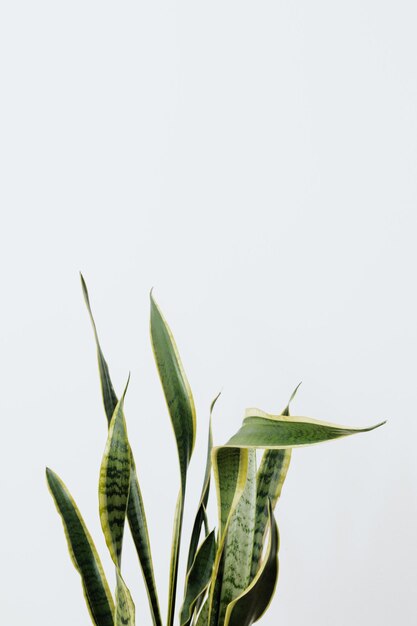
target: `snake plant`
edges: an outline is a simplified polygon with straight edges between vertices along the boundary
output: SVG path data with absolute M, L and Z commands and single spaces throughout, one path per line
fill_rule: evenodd
M 150 330 L 153 351 L 176 440 L 180 474 L 180 485 L 175 514 L 169 577 L 169 590 L 166 626 L 242 626 L 249 626 L 259 619 L 270 604 L 277 583 L 279 538 L 274 512 L 289 466 L 292 449 L 371 430 L 382 424 L 364 428 L 347 428 L 308 418 L 290 416 L 290 401 L 280 415 L 272 415 L 258 409 L 247 409 L 241 428 L 224 446 L 213 446 L 211 416 L 217 397 L 211 405 L 205 476 L 189 543 L 182 605 L 177 607 L 179 562 L 188 468 L 196 439 L 196 413 L 192 393 L 171 331 L 151 293 Z M 113 597 L 94 543 L 72 496 L 59 476 L 48 468 L 46 474 L 48 486 L 63 524 L 71 558 L 80 576 L 87 606 L 92 622 L 97 626 L 133 626 L 135 622 L 135 606 L 121 571 L 121 558 L 125 523 L 127 519 L 137 552 L 149 601 L 150 615 L 154 626 L 163 625 L 155 580 L 145 510 L 128 436 L 124 412 L 124 400 L 128 385 L 118 399 L 113 386 L 107 363 L 101 348 L 85 281 L 81 275 L 82 289 L 94 332 L 104 408 L 108 424 L 108 435 L 99 475 L 99 515 L 106 543 L 115 568 L 115 592 Z M 211 528 L 206 511 L 212 475 L 215 483 L 218 509 L 217 531 Z M 139 624 L 149 624 L 149 619 L 141 607 Z M 264 451 L 258 468 L 256 449 Z

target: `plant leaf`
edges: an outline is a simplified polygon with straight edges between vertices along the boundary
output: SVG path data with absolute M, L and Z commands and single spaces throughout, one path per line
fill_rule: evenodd
M 217 493 L 218 515 L 219 520 L 218 527 L 218 541 L 217 550 L 210 587 L 208 605 L 208 625 L 217 626 L 220 606 L 220 597 L 223 577 L 224 549 L 228 526 L 242 494 L 245 488 L 248 473 L 249 457 L 249 450 L 237 448 L 214 447 L 212 451 L 212 463 Z
M 171 331 L 151 293 L 151 305 L 150 326 L 152 345 L 156 363 L 176 439 L 179 460 L 181 480 L 181 487 L 176 506 L 170 568 L 169 585 L 167 626 L 172 626 L 174 619 L 180 547 L 186 485 L 187 470 L 194 447 L 196 431 L 196 417 L 193 396 L 181 362 L 178 350 Z
M 271 500 L 273 511 L 280 496 L 283 484 L 290 464 L 292 449 L 274 450 L 270 450 L 266 449 L 263 454 L 261 463 L 257 475 L 257 487 L 256 516 L 251 573 L 251 580 L 253 579 L 259 568 L 261 560 L 265 535 L 269 517 L 268 504 Z M 290 416 L 290 405 L 296 394 L 301 384 L 300 382 L 291 395 L 288 403 L 280 415 L 285 416 Z
M 270 415 L 258 409 L 247 409 L 242 427 L 225 445 L 232 447 L 280 449 L 299 447 L 318 443 L 362 432 L 368 432 L 384 424 L 384 422 L 365 428 L 348 428 L 304 417 L 288 417 L 280 415 Z
M 135 606 L 131 597 L 131 595 L 122 577 L 118 568 L 116 568 L 116 582 L 117 580 L 116 594 L 115 626 L 134 626 L 135 622 Z
M 143 501 L 132 451 L 130 451 L 131 458 L 130 489 L 127 510 L 127 516 L 131 532 L 139 559 L 143 575 L 153 622 L 154 626 L 162 626 L 162 622 L 159 605 L 154 574 L 148 529 Z M 108 366 L 101 348 L 94 318 L 92 312 L 87 287 L 84 279 L 81 274 L 81 282 L 85 301 L 94 331 L 98 359 L 102 397 L 106 415 L 109 425 L 118 401 L 112 383 Z
M 196 554 L 195 558 L 186 578 L 186 590 L 184 602 L 181 610 L 180 621 L 181 626 L 188 624 L 191 619 L 195 605 L 197 600 L 205 590 L 210 582 L 216 551 L 216 543 L 214 530 L 206 537 Z
M 135 608 L 129 591 L 121 575 L 121 560 L 124 529 L 129 495 L 131 468 L 130 450 L 123 411 L 123 405 L 128 382 L 125 390 L 115 409 L 110 423 L 106 445 L 100 470 L 99 491 L 100 518 L 103 531 L 108 548 L 116 568 L 116 578 L 117 582 L 116 595 L 115 626 L 135 626 Z
M 75 502 L 63 482 L 51 469 L 46 468 L 46 476 L 49 489 L 62 520 L 71 558 L 76 569 L 81 577 L 83 589 L 92 622 L 97 626 L 113 626 L 114 603 L 100 560 L 93 542 Z
M 228 525 L 224 550 L 223 573 L 220 596 L 219 617 L 219 624 L 223 624 L 225 614 L 228 604 L 249 586 L 250 580 L 254 539 L 256 504 L 256 451 L 252 448 L 248 453 L 248 469 L 245 487 Z
M 187 470 L 194 447 L 196 431 L 196 417 L 193 396 L 181 362 L 178 350 L 171 331 L 151 293 L 151 320 L 150 324 L 152 344 L 154 355 L 176 439 L 180 466 L 182 490 L 185 492 Z
M 259 571 L 247 589 L 239 596 L 232 601 L 227 608 L 225 619 L 224 626 L 250 626 L 262 616 L 268 607 L 274 593 L 278 576 L 278 560 L 277 556 L 279 545 L 278 529 L 273 514 L 271 501 L 268 503 L 270 536 L 267 553 Z
M 116 406 L 109 428 L 106 446 L 100 470 L 99 491 L 100 518 L 103 531 L 110 554 L 116 566 L 120 568 L 123 537 L 129 492 L 131 463 L 130 456 L 130 450 L 127 436 L 125 420 L 123 412 L 124 394 Z
M 220 396 L 220 392 L 215 398 L 211 404 L 209 422 L 209 428 L 206 465 L 202 491 L 198 508 L 192 531 L 188 556 L 187 563 L 187 572 L 189 572 L 198 548 L 199 540 L 203 523 L 207 526 L 207 520 L 206 509 L 210 490 L 211 468 L 211 453 L 213 445 L 212 428 L 212 413 L 216 402 Z M 206 536 L 208 533 L 208 528 L 206 528 Z
M 207 598 L 202 606 L 201 610 L 198 614 L 195 626 L 208 626 L 209 610 L 209 602 L 208 598 Z

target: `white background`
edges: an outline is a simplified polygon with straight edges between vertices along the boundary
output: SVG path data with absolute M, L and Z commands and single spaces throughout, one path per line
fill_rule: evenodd
M 245 407 L 253 405 L 275 413 L 282 409 L 296 383 L 304 381 L 293 407 L 294 413 L 360 427 L 388 418 L 388 425 L 375 432 L 295 452 L 277 514 L 281 536 L 279 587 L 263 626 L 414 625 L 417 620 L 415 589 L 417 577 L 416 346 L 417 54 L 415 1 L 391 1 L 149 2 L 37 1 L 3 0 L 0 10 L 1 292 L 1 499 L 0 588 L 2 623 L 12 626 L 89 625 L 78 577 L 69 560 L 61 525 L 45 486 L 44 467 L 47 463 L 62 476 L 76 499 L 96 541 L 113 587 L 113 572 L 101 534 L 97 509 L 97 477 L 107 429 L 101 405 L 92 333 L 81 296 L 78 270 L 85 272 L 102 342 L 119 393 L 130 369 L 132 379 L 126 403 L 128 426 L 147 509 L 162 607 L 165 611 L 172 516 L 178 487 L 175 446 L 151 352 L 148 332 L 149 290 L 151 286 L 175 334 L 198 407 L 199 443 L 192 463 L 186 529 L 188 533 L 203 475 L 208 406 L 215 393 L 224 389 L 215 418 L 215 439 L 220 444 L 238 428 Z M 137 625 L 151 625 L 131 539 L 126 537 L 124 571 L 137 605 Z

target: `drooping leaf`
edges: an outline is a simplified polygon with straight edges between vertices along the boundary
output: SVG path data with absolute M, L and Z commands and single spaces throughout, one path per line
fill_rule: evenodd
M 256 501 L 256 451 L 252 448 L 248 453 L 248 469 L 245 487 L 236 507 L 231 516 L 226 533 L 226 539 L 224 549 L 223 572 L 221 590 L 218 622 L 222 625 L 228 604 L 247 588 L 250 582 L 255 525 Z
M 192 531 L 188 556 L 187 565 L 187 572 L 189 572 L 198 548 L 202 525 L 205 524 L 206 528 L 206 535 L 208 534 L 206 509 L 209 495 L 211 474 L 211 453 L 213 445 L 212 428 L 212 413 L 216 402 L 220 396 L 220 392 L 213 401 L 210 408 L 209 427 L 207 450 L 207 455 L 205 473 L 201 495 L 197 512 Z
M 268 607 L 274 593 L 278 576 L 278 560 L 277 556 L 279 545 L 278 529 L 273 515 L 272 504 L 269 502 L 269 519 L 270 537 L 266 556 L 257 574 L 247 589 L 230 603 L 227 609 L 224 624 L 224 626 L 250 626 L 262 616 Z
M 279 415 L 270 415 L 258 409 L 247 409 L 242 427 L 228 442 L 227 446 L 235 447 L 281 449 L 306 446 L 363 432 L 368 432 L 384 424 L 384 422 L 365 428 L 350 428 L 324 422 L 305 417 L 290 417 Z
M 51 469 L 47 468 L 46 473 L 48 486 L 62 520 L 71 558 L 76 569 L 81 577 L 83 589 L 87 604 L 93 623 L 97 626 L 113 626 L 114 605 L 110 590 L 96 549 L 77 506 L 63 482 Z
M 181 480 L 181 486 L 175 513 L 170 569 L 168 603 L 168 613 L 167 626 L 172 626 L 174 619 L 180 547 L 186 485 L 187 471 L 195 443 L 196 429 L 196 417 L 193 396 L 181 362 L 178 350 L 171 331 L 151 293 L 151 305 L 150 326 L 152 345 L 156 363 L 176 439 L 179 460 Z
M 130 451 L 131 460 L 130 483 L 130 489 L 127 510 L 127 516 L 132 536 L 139 559 L 143 575 L 153 622 L 154 626 L 162 626 L 159 604 L 156 587 L 146 516 L 135 464 L 132 452 Z M 118 401 L 111 379 L 109 369 L 101 348 L 94 318 L 92 312 L 87 287 L 84 279 L 81 274 L 81 281 L 84 297 L 93 328 L 96 343 L 103 403 L 109 425 Z
M 190 622 L 197 599 L 201 596 L 207 587 L 210 581 L 216 552 L 216 543 L 214 530 L 205 537 L 205 539 L 197 552 L 194 560 L 186 578 L 186 590 L 185 597 L 180 616 L 180 625 L 183 626 Z
M 259 568 L 261 560 L 266 530 L 269 516 L 268 507 L 268 502 L 271 501 L 273 510 L 281 493 L 282 487 L 286 477 L 291 458 L 292 449 L 272 450 L 266 450 L 264 451 L 259 469 L 257 473 L 257 489 L 255 529 L 251 573 L 251 580 L 253 579 Z M 296 394 L 301 383 L 299 383 L 291 395 L 288 403 L 280 415 L 285 416 L 290 416 L 290 405 Z

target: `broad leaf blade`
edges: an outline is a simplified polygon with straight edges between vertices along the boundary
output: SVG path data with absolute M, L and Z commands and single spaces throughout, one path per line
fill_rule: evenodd
M 143 574 L 154 626 L 162 626 L 153 567 L 149 536 L 144 506 L 133 456 L 131 451 L 131 465 L 130 486 L 127 513 L 130 528 Z M 82 274 L 81 280 L 84 297 L 93 328 L 96 344 L 103 402 L 108 422 L 110 422 L 118 401 L 111 379 L 109 369 L 101 348 L 94 318 L 92 313 L 88 291 Z
M 188 467 L 194 447 L 196 431 L 196 417 L 193 396 L 181 362 L 180 356 L 171 331 L 151 293 L 151 305 L 150 326 L 152 345 L 156 363 L 176 439 L 180 467 L 181 485 L 175 515 L 170 568 L 167 625 L 172 626 L 174 619 L 179 558 L 187 472 Z
M 232 515 L 227 530 L 227 534 L 224 548 L 223 577 L 220 595 L 219 624 L 223 623 L 225 612 L 229 603 L 248 587 L 250 581 L 255 525 L 256 503 L 256 450 L 249 450 L 248 461 L 248 471 L 244 490 Z
M 218 541 L 216 557 L 210 587 L 208 603 L 208 616 L 207 620 L 210 626 L 217 626 L 220 606 L 220 598 L 223 580 L 224 562 L 224 549 L 228 526 L 235 510 L 244 491 L 248 474 L 249 458 L 249 453 L 248 449 L 217 447 L 212 449 L 212 462 L 217 494 L 218 514 L 219 522 Z
M 288 417 L 280 415 L 271 415 L 257 409 L 248 409 L 241 428 L 225 445 L 233 447 L 254 448 L 283 449 L 306 446 L 363 432 L 368 432 L 384 424 L 385 422 L 366 428 L 348 428 L 304 417 Z
M 201 596 L 207 587 L 210 581 L 216 552 L 216 543 L 214 530 L 206 538 L 197 552 L 193 563 L 186 577 L 186 590 L 184 602 L 181 610 L 180 621 L 181 626 L 188 624 L 191 619 L 197 599 Z
M 262 616 L 268 607 L 273 596 L 275 589 L 278 576 L 278 560 L 277 556 L 279 545 L 278 529 L 273 515 L 271 502 L 269 505 L 269 516 L 270 538 L 267 553 L 259 571 L 248 588 L 227 607 L 224 626 L 250 626 Z
M 73 563 L 81 578 L 84 593 L 93 623 L 97 626 L 113 626 L 114 605 L 110 590 L 96 549 L 79 511 L 67 488 L 58 476 L 47 467 L 46 474 L 49 489 L 54 500 L 57 509 L 62 519 L 70 553 Z

